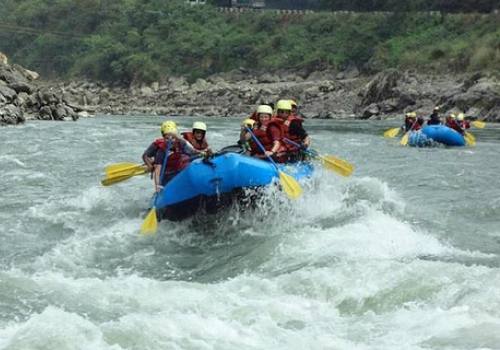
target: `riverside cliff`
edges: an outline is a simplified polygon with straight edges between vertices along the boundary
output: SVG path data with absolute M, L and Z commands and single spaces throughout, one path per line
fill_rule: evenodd
M 17 124 L 29 119 L 54 120 L 76 120 L 80 117 L 98 114 L 125 115 L 129 114 L 242 117 L 251 113 L 256 105 L 282 98 L 295 98 L 301 106 L 301 112 L 308 118 L 343 118 L 380 119 L 397 116 L 411 110 L 425 116 L 438 104 L 444 113 L 463 111 L 468 116 L 489 121 L 500 121 L 500 82 L 493 76 L 478 73 L 459 76 L 444 75 L 440 76 L 419 74 L 409 71 L 387 70 L 372 76 L 361 75 L 355 68 L 338 73 L 326 71 L 307 73 L 303 71 L 285 71 L 270 73 L 254 72 L 243 69 L 215 75 L 190 83 L 183 77 L 171 77 L 162 82 L 156 82 L 146 85 L 122 87 L 87 81 L 59 82 L 40 80 L 37 73 L 16 65 L 9 65 L 6 59 L 0 65 L 0 124 Z

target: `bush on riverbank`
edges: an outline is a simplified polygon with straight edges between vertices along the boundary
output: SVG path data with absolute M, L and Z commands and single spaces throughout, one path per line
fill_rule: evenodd
M 390 67 L 419 69 L 423 71 L 458 72 L 478 69 L 483 70 L 500 71 L 500 15 L 407 13 L 315 13 L 304 15 L 278 15 L 273 12 L 251 12 L 240 14 L 224 14 L 209 6 L 188 6 L 183 1 L 101 0 L 84 1 L 50 0 L 5 0 L 6 5 L 0 12 L 4 24 L 0 33 L 0 51 L 6 52 L 13 60 L 50 76 L 82 76 L 93 79 L 127 83 L 156 80 L 169 74 L 186 75 L 192 79 L 240 67 L 265 70 L 284 69 L 304 69 L 309 71 L 326 68 L 341 69 L 352 65 L 373 71 Z

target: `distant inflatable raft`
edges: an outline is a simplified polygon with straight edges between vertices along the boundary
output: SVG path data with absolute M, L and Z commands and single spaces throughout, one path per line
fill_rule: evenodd
M 465 146 L 466 142 L 463 136 L 455 130 L 443 125 L 431 125 L 429 126 L 425 126 L 422 130 L 411 133 L 409 139 L 409 145 L 417 147 L 426 147 L 431 146 L 436 143 L 440 143 L 449 146 Z

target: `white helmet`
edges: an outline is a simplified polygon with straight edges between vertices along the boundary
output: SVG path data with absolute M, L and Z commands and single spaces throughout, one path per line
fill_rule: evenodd
M 194 130 L 200 130 L 205 132 L 207 131 L 207 127 L 205 123 L 204 122 L 196 121 L 198 122 L 194 122 L 192 128 Z
M 273 112 L 272 108 L 268 105 L 259 105 L 256 111 L 258 115 L 259 114 L 267 114 L 272 115 L 273 113 Z

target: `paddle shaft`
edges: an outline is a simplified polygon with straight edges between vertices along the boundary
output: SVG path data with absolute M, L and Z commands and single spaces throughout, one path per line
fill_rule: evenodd
M 312 151 L 306 148 L 302 145 L 287 138 L 284 138 L 283 140 L 288 143 L 296 147 L 300 150 L 301 150 L 306 153 L 314 157 L 316 156 L 315 152 Z

